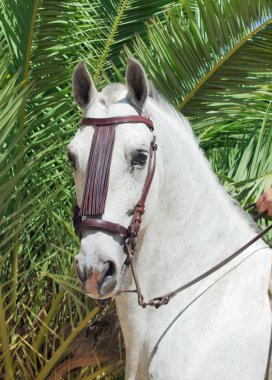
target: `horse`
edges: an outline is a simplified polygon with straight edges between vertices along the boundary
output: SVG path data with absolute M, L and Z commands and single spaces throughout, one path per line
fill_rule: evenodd
M 126 348 L 126 379 L 187 380 L 205 379 L 210 380 L 253 380 L 264 379 L 270 346 L 271 316 L 268 293 L 271 264 L 271 250 L 263 240 L 259 240 L 246 249 L 241 255 L 177 295 L 167 304 L 159 308 L 139 307 L 134 290 L 132 271 L 127 270 L 127 256 L 124 249 L 125 233 L 116 233 L 106 226 L 129 226 L 137 204 L 141 197 L 154 159 L 154 153 L 150 147 L 157 143 L 156 169 L 146 199 L 145 209 L 137 239 L 137 246 L 134 256 L 134 262 L 142 292 L 148 299 L 170 291 L 198 276 L 224 259 L 257 234 L 255 225 L 250 218 L 234 201 L 219 182 L 200 148 L 188 121 L 160 96 L 149 81 L 142 65 L 133 58 L 128 58 L 125 84 L 110 84 L 98 93 L 84 62 L 79 62 L 74 71 L 72 81 L 74 98 L 83 110 L 85 119 L 68 146 L 68 157 L 73 166 L 77 201 L 80 206 L 88 193 L 85 183 L 101 163 L 96 153 L 92 153 L 93 165 L 89 171 L 93 139 L 100 140 L 100 149 L 108 149 L 109 161 L 105 170 L 108 174 L 107 183 L 103 185 L 104 197 L 103 211 L 85 212 L 80 218 L 92 227 L 81 229 L 80 250 L 75 260 L 77 274 L 84 292 L 89 296 L 101 300 L 114 297 Z M 99 120 L 112 120 L 115 135 L 111 137 L 95 136 Z M 111 148 L 103 145 L 108 140 L 112 139 Z

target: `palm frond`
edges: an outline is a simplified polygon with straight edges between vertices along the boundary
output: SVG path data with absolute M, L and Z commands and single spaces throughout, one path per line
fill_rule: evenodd
M 224 0 L 219 2 L 197 1 L 198 10 L 188 4 L 178 5 L 165 15 L 165 19 L 161 21 L 155 19 L 148 28 L 148 43 L 140 37 L 136 38 L 133 49 L 125 51 L 129 54 L 133 54 L 142 61 L 158 90 L 174 105 L 186 115 L 197 119 L 209 118 L 214 114 L 217 118 L 224 117 L 230 119 L 234 118 L 247 104 L 247 97 L 267 84 L 271 75 L 271 69 L 272 55 L 268 48 L 272 37 L 272 9 L 270 1 L 264 0 L 257 3 L 253 0 Z
M 92 55 L 91 63 L 94 68 L 94 78 L 95 80 L 104 78 L 103 84 L 107 83 L 108 79 L 113 77 L 113 67 L 120 69 L 124 72 L 124 68 L 120 57 L 120 53 L 123 48 L 124 44 L 130 45 L 132 40 L 136 33 L 146 38 L 147 27 L 146 23 L 155 16 L 160 18 L 165 10 L 174 6 L 177 1 L 165 0 L 154 0 L 147 2 L 143 0 L 123 0 L 119 2 L 112 0 L 102 0 L 100 4 L 100 11 L 104 18 L 105 25 L 103 29 L 103 37 L 96 46 L 97 48 L 96 59 Z
M 270 103 L 264 116 L 260 126 L 256 125 L 254 130 L 250 136 L 244 136 L 243 141 L 239 142 L 235 148 L 229 148 L 227 147 L 211 150 L 211 157 L 214 168 L 222 179 L 225 185 L 240 202 L 245 205 L 253 203 L 267 187 L 272 186 L 272 125 L 270 116 L 271 112 L 271 103 Z M 226 161 L 222 166 L 222 160 Z M 255 132 L 259 129 L 258 133 Z

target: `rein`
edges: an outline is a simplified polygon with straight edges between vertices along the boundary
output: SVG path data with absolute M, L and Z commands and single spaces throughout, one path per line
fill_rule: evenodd
M 130 223 L 127 228 L 121 225 L 100 219 L 103 214 L 108 190 L 109 176 L 110 167 L 115 135 L 115 129 L 117 124 L 132 123 L 143 123 L 153 132 L 154 128 L 152 120 L 138 114 L 137 116 L 125 116 L 105 118 L 86 118 L 82 120 L 81 126 L 94 126 L 95 128 L 91 146 L 87 168 L 87 173 L 83 197 L 81 206 L 75 206 L 73 214 L 73 222 L 76 234 L 81 238 L 87 230 L 96 230 L 108 232 L 111 234 L 118 235 L 125 239 L 124 246 L 124 252 L 126 255 L 125 265 L 130 266 L 135 284 L 136 290 L 123 290 L 123 292 L 130 293 L 136 293 L 138 298 L 138 304 L 142 307 L 152 306 L 156 308 L 167 304 L 175 296 L 179 293 L 206 278 L 236 258 L 249 247 L 264 236 L 272 228 L 272 224 L 225 259 L 200 275 L 174 290 L 161 296 L 145 301 L 142 293 L 134 263 L 138 235 L 140 230 L 143 215 L 145 211 L 145 204 L 154 175 L 156 167 L 156 154 L 157 146 L 153 140 L 150 146 L 150 157 L 147 175 L 141 196 L 136 206 Z M 260 214 L 257 218 L 260 219 L 264 214 Z M 250 204 L 247 208 L 254 206 Z
M 123 292 L 137 293 L 138 299 L 138 304 L 144 308 L 148 306 L 152 306 L 158 308 L 163 305 L 165 305 L 175 296 L 179 293 L 201 281 L 220 269 L 233 260 L 246 250 L 249 247 L 264 236 L 268 231 L 272 229 L 272 225 L 270 225 L 260 233 L 241 247 L 236 251 L 225 259 L 200 275 L 191 280 L 183 285 L 170 292 L 160 296 L 155 297 L 146 302 L 143 297 L 137 276 L 136 271 L 134 267 L 133 258 L 134 254 L 130 254 L 132 258 L 130 263 L 134 280 L 136 286 L 136 290 L 124 290 Z M 127 249 L 131 249 L 128 246 Z M 260 217 L 257 218 L 260 219 Z

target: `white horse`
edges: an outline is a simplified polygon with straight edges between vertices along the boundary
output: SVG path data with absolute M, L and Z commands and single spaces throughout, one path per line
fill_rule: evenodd
M 119 292 L 125 288 L 134 288 L 131 276 L 127 277 L 124 285 L 122 270 L 126 256 L 123 251 L 122 241 L 109 233 L 98 231 L 86 231 L 82 238 L 79 253 L 76 258 L 76 268 L 84 290 L 90 296 L 96 298 L 115 297 L 126 349 L 126 379 L 185 380 L 201 379 L 253 380 L 264 379 L 268 357 L 271 326 L 271 313 L 268 296 L 269 279 L 271 266 L 271 251 L 262 239 L 255 243 L 240 256 L 202 281 L 180 293 L 167 304 L 158 309 L 148 307 L 144 309 L 138 306 L 136 294 Z M 73 89 L 75 98 L 84 111 L 85 117 L 99 118 L 143 114 L 153 120 L 158 147 L 156 172 L 147 199 L 146 208 L 138 241 L 135 263 L 143 293 L 147 299 L 169 292 L 201 274 L 228 256 L 256 235 L 256 228 L 222 188 L 199 147 L 188 122 L 161 98 L 152 94 L 144 69 L 135 59 L 129 59 L 126 76 L 126 85 L 114 84 L 107 86 L 101 93 L 97 92 L 84 63 L 78 64 L 73 74 Z M 129 225 L 134 208 L 141 194 L 147 173 L 149 149 L 154 134 L 143 124 L 117 125 L 111 165 L 108 191 L 103 219 L 125 226 Z M 86 174 L 86 168 L 94 129 L 91 125 L 80 127 L 68 148 L 69 157 L 73 164 L 78 204 L 81 204 Z

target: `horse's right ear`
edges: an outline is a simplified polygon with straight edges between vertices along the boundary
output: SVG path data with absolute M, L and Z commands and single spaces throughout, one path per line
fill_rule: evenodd
M 73 94 L 75 99 L 79 105 L 83 108 L 87 108 L 86 107 L 95 97 L 97 93 L 97 92 L 90 75 L 87 69 L 85 62 L 81 61 L 83 62 L 78 63 L 76 67 L 75 68 L 72 79 Z
M 126 73 L 126 81 L 128 92 L 128 97 L 132 103 L 141 108 L 142 108 L 145 102 L 149 92 L 149 88 L 148 81 L 145 71 L 142 65 L 132 57 L 128 58 L 128 63 Z

